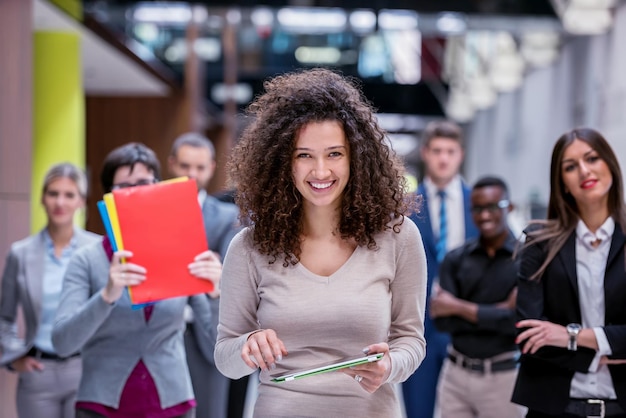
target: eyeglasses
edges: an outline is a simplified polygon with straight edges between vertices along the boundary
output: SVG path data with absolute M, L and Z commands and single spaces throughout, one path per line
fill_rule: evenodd
M 157 180 L 153 178 L 154 179 L 145 179 L 139 180 L 135 183 L 134 184 L 130 183 L 121 183 L 113 185 L 112 184 L 111 190 L 115 190 L 134 187 L 137 186 L 144 186 L 156 183 L 158 181 Z
M 495 203 L 491 203 L 486 205 L 472 206 L 470 211 L 475 215 L 480 215 L 483 211 L 487 211 L 491 214 L 495 214 L 498 210 L 507 208 L 510 204 L 509 200 L 501 200 Z

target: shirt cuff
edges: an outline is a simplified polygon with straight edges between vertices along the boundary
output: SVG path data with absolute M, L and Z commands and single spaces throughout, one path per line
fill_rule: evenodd
M 612 355 L 612 351 L 605 333 L 602 327 L 595 327 L 591 329 L 594 331 L 594 332 L 598 346 L 598 354 L 603 355 Z
M 605 333 L 601 326 L 592 328 L 595 335 L 596 340 L 598 345 L 598 349 L 588 369 L 591 372 L 597 372 L 599 368 L 600 364 L 600 360 L 602 356 L 611 355 L 612 351 Z

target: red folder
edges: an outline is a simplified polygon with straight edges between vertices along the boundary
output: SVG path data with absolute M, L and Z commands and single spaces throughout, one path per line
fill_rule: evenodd
M 147 268 L 146 282 L 130 288 L 132 304 L 137 304 L 156 301 L 173 297 L 186 296 L 214 291 L 214 287 L 211 281 L 197 278 L 189 273 L 187 265 L 193 261 L 195 256 L 208 249 L 201 210 L 197 197 L 197 188 L 194 179 L 180 182 L 163 182 L 152 185 L 120 189 L 113 192 L 124 248 L 134 253 L 131 262 Z

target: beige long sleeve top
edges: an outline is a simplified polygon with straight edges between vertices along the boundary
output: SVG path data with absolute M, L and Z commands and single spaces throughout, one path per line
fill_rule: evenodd
M 426 259 L 419 231 L 413 222 L 406 218 L 398 234 L 390 230 L 376 236 L 377 250 L 358 247 L 344 265 L 330 276 L 317 276 L 299 263 L 294 266 L 283 267 L 281 260 L 269 265 L 269 259 L 254 249 L 250 229 L 245 229 L 233 239 L 224 262 L 221 286 L 221 302 L 215 359 L 217 367 L 224 375 L 235 379 L 255 372 L 241 360 L 241 350 L 250 332 L 260 329 L 274 329 L 289 353 L 271 374 L 297 369 L 345 356 L 359 354 L 364 347 L 374 343 L 387 342 L 390 347 L 391 371 L 388 381 L 373 394 L 369 394 L 353 379 L 344 373 L 333 372 L 282 383 L 271 383 L 269 372 L 261 372 L 255 417 L 343 417 L 352 416 L 375 417 L 401 417 L 401 407 L 391 384 L 404 381 L 415 371 L 425 356 L 425 343 L 423 326 L 426 288 Z

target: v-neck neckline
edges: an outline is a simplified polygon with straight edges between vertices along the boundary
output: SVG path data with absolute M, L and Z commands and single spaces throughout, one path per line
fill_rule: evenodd
M 360 250 L 360 246 L 357 245 L 350 256 L 348 258 L 340 267 L 331 274 L 327 276 L 317 274 L 308 269 L 304 264 L 300 262 L 295 266 L 307 276 L 315 280 L 324 282 L 329 283 L 333 277 L 337 276 L 351 264 L 356 255 Z

